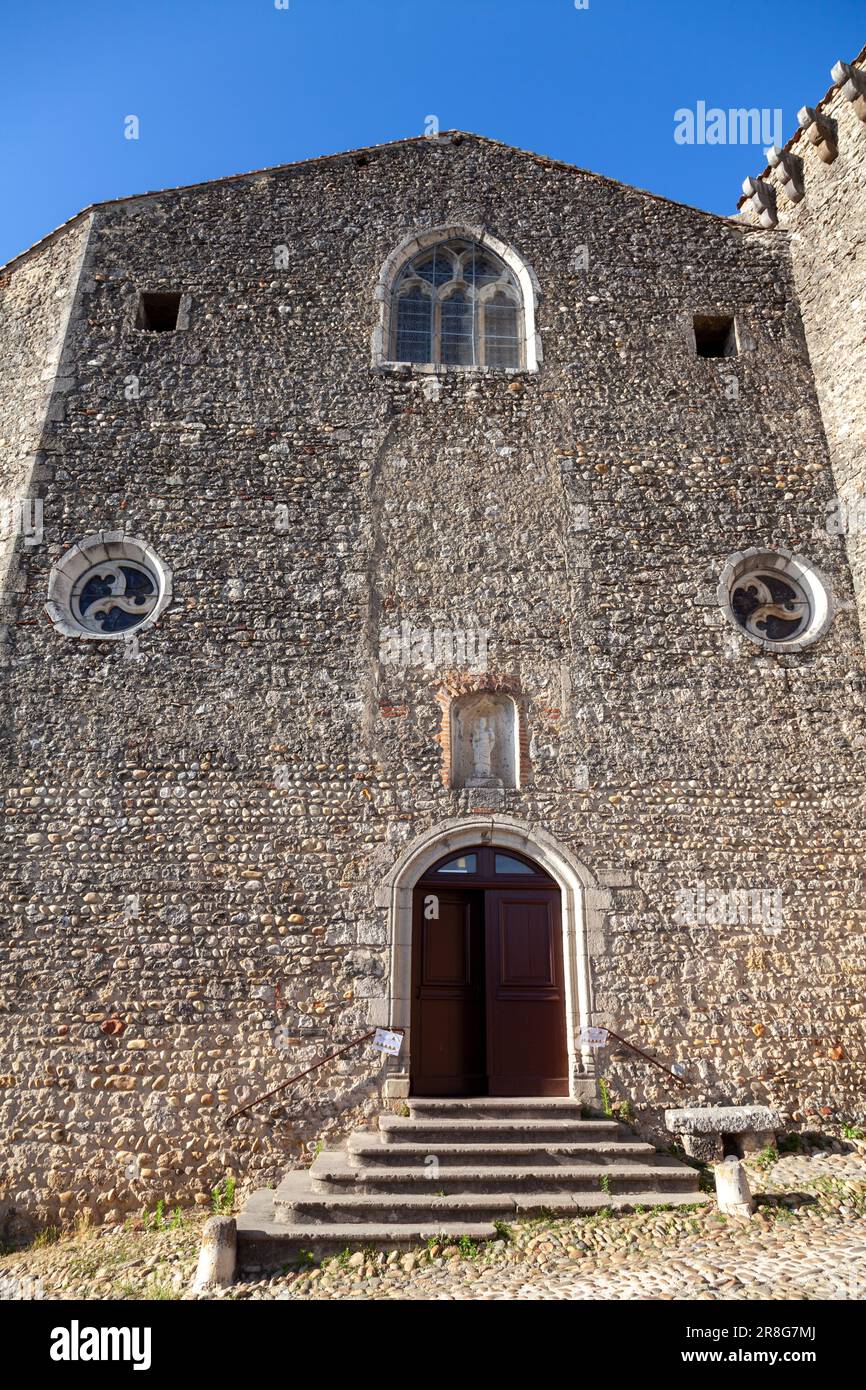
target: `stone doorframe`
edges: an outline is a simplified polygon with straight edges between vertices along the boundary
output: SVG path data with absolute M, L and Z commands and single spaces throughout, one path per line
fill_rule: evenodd
M 609 888 L 623 882 L 623 875 L 595 875 L 544 829 L 508 816 L 471 816 L 450 820 L 421 834 L 408 845 L 376 891 L 375 907 L 387 910 L 390 951 L 390 975 L 387 999 L 376 1000 L 370 1015 L 370 1026 L 392 1026 L 405 1029 L 405 1042 L 399 1057 L 391 1060 L 384 1084 L 384 1097 L 392 1099 L 406 1098 L 410 1086 L 413 888 L 431 866 L 448 852 L 456 853 L 477 843 L 522 853 L 540 866 L 559 885 L 561 896 L 569 1082 L 570 1095 L 591 1104 L 596 1098 L 595 1055 L 589 1047 L 579 1045 L 579 1028 L 605 1022 L 594 1006 L 591 961 L 604 952 L 603 920 L 612 898 Z

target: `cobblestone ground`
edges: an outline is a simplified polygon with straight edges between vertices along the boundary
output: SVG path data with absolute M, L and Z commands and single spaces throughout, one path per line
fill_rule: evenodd
M 322 1269 L 237 1290 L 235 1296 L 295 1299 L 552 1300 L 854 1300 L 866 1297 L 866 1159 L 858 1153 L 785 1156 L 768 1169 L 749 1167 L 750 1183 L 761 1203 L 750 1221 L 721 1217 L 712 1205 L 706 1210 L 654 1211 L 622 1218 L 599 1217 L 567 1222 L 527 1223 L 514 1230 L 512 1242 L 498 1242 L 471 1260 L 450 1247 L 407 1257 L 391 1256 L 384 1266 L 358 1255 L 326 1263 Z
M 436 1246 L 407 1254 L 348 1253 L 318 1267 L 289 1271 L 261 1281 L 239 1283 L 219 1295 L 220 1299 L 359 1300 L 853 1300 L 866 1298 L 866 1155 L 853 1151 L 784 1156 L 767 1169 L 749 1167 L 751 1187 L 760 1196 L 758 1211 L 751 1221 L 721 1218 L 712 1204 L 704 1208 L 650 1211 L 622 1217 L 603 1215 L 569 1221 L 525 1223 L 512 1229 L 511 1237 L 478 1249 Z M 184 1299 L 195 1268 L 202 1219 L 176 1216 L 174 1224 L 158 1229 L 155 1219 L 30 1247 L 0 1259 L 0 1297 Z

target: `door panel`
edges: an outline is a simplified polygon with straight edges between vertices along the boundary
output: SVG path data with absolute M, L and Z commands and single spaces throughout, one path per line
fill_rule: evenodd
M 424 900 L 430 896 L 429 890 L 416 890 L 414 897 L 412 1035 L 412 1094 L 434 1096 L 485 1094 L 486 1088 L 485 1060 L 484 935 L 484 894 L 478 891 L 437 889 L 438 918 L 429 919 L 424 916 Z
M 511 997 L 518 997 L 514 991 L 553 989 L 556 984 L 552 933 L 549 928 L 547 904 L 520 900 L 516 902 L 510 901 L 501 905 L 499 925 L 499 973 L 500 997 L 503 991 L 511 991 Z
M 490 1095 L 568 1095 L 568 1081 L 559 892 L 540 889 L 490 891 L 486 892 L 487 1066 Z

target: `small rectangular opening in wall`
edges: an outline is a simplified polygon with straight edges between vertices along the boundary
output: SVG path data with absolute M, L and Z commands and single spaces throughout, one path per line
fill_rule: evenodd
M 177 329 L 182 295 L 178 292 L 141 292 L 136 323 L 137 328 L 154 332 L 171 332 Z
M 738 349 L 734 317 L 730 315 L 695 315 L 693 321 L 696 354 L 700 357 L 728 357 L 737 355 Z

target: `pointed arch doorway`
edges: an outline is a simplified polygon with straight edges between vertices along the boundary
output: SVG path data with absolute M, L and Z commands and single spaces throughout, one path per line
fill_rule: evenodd
M 568 1096 L 569 1077 L 560 890 L 556 882 L 526 854 L 480 843 L 445 856 L 425 870 L 413 891 L 411 1032 L 413 1040 L 410 1077 L 411 1092 L 416 1095 Z

